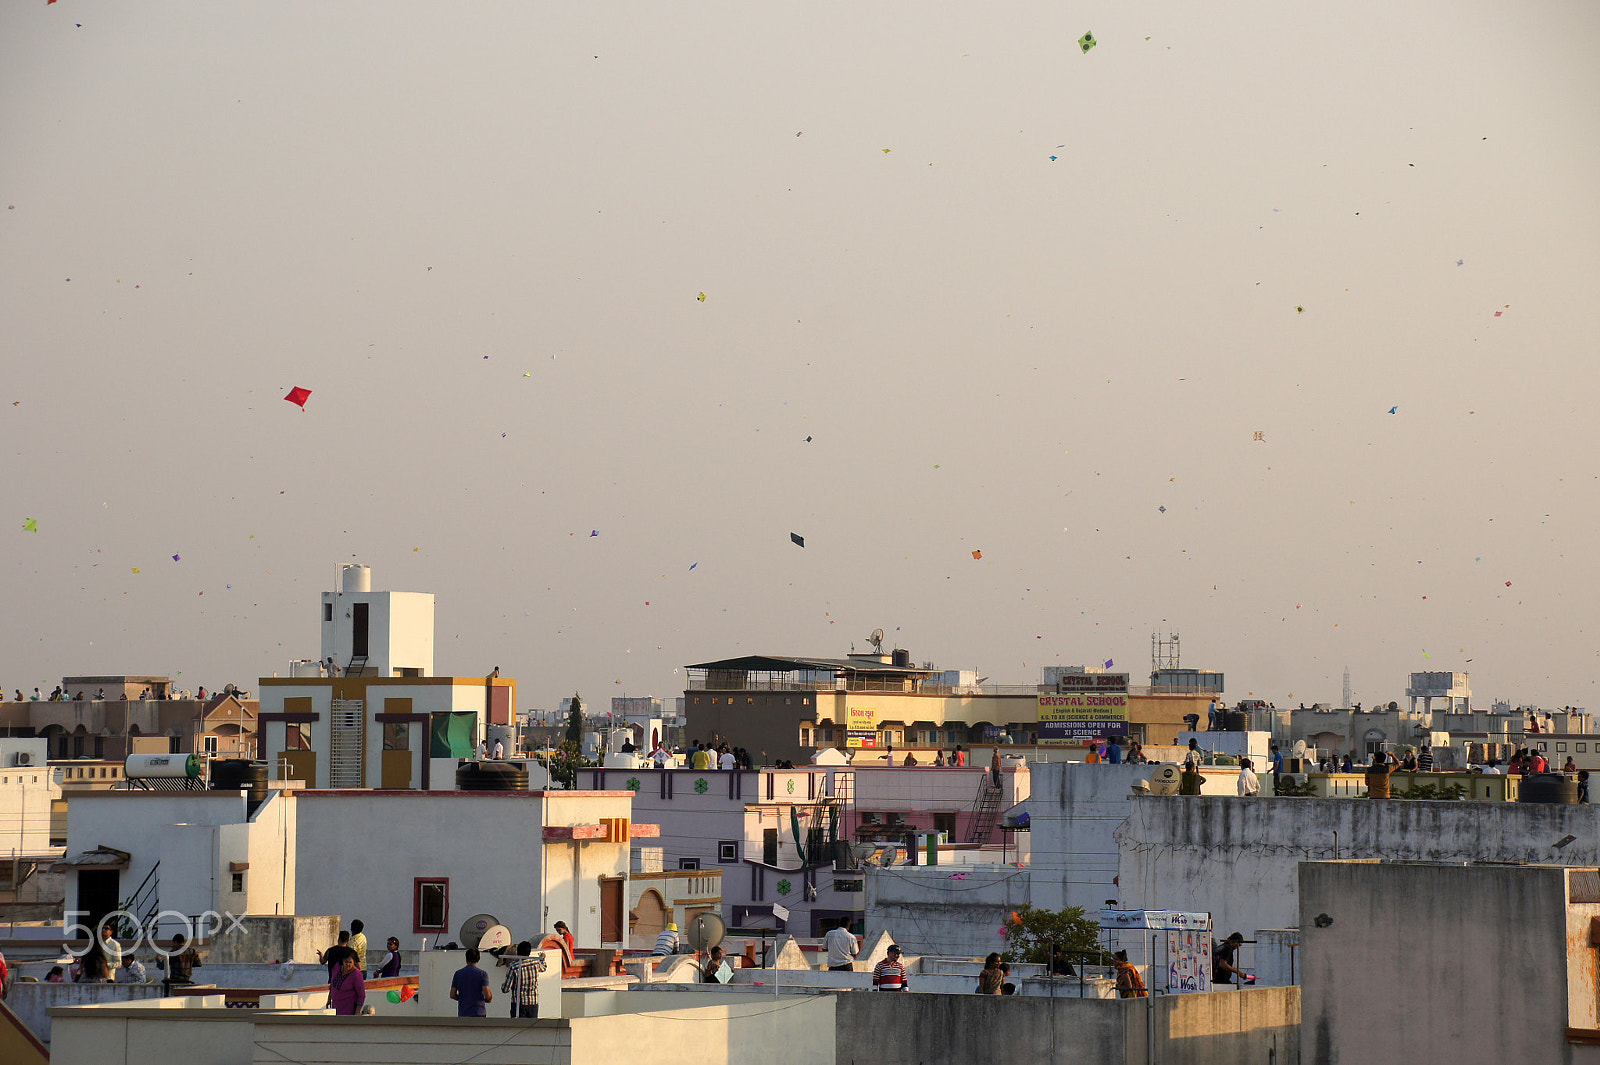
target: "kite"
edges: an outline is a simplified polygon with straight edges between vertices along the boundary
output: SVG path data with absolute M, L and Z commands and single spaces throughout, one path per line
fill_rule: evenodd
M 597 530 L 592 530 L 589 537 L 596 537 L 599 535 Z
M 706 301 L 707 297 L 705 293 L 702 291 L 697 294 L 697 300 L 702 303 Z
M 306 401 L 311 394 L 311 390 L 296 386 L 283 399 L 299 406 L 304 410 Z
M 791 533 L 790 536 L 791 542 L 803 549 L 805 545 L 804 538 L 797 534 Z
M 24 522 L 23 530 L 36 533 L 38 530 L 36 519 L 26 518 Z
M 1393 406 L 1389 409 L 1388 413 L 1392 415 L 1397 414 L 1397 406 Z
M 137 567 L 133 567 L 132 570 L 133 573 L 136 574 L 140 573 L 140 569 Z
M 804 442 L 812 442 L 813 438 L 809 435 Z
M 1163 505 L 1158 508 L 1160 513 L 1166 513 L 1166 509 Z
M 973 559 L 982 559 L 982 554 L 981 550 L 974 550 L 971 552 Z
M 172 559 L 176 562 L 181 561 L 181 556 L 178 554 L 173 554 Z
M 698 563 L 697 562 L 692 564 L 689 568 L 691 571 L 695 568 L 697 567 Z
M 1091 32 L 1086 32 L 1077 42 L 1084 55 L 1098 43 L 1093 36 Z
M 1104 664 L 1104 668 L 1109 669 L 1113 667 L 1114 663 L 1114 659 L 1107 659 Z

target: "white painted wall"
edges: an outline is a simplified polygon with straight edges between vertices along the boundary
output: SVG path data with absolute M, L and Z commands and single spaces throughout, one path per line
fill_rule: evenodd
M 1304 798 L 1227 798 L 1204 796 L 1139 797 L 1131 802 L 1129 819 L 1116 830 L 1121 905 L 1129 909 L 1172 909 L 1212 913 L 1216 930 L 1222 935 L 1238 929 L 1251 939 L 1256 929 L 1293 927 L 1298 924 L 1297 868 L 1304 859 L 1358 858 L 1458 862 L 1549 862 L 1573 866 L 1593 866 L 1600 862 L 1600 811 L 1591 806 L 1526 803 Z M 1577 839 L 1559 851 L 1552 844 L 1570 834 Z
M 55 852 L 50 846 L 51 801 L 60 797 L 61 791 L 54 772 L 45 762 L 44 751 L 49 741 L 42 739 L 0 741 L 0 856 L 45 855 Z M 28 754 L 33 764 L 26 766 L 13 765 L 17 751 Z
M 557 920 L 565 920 L 581 947 L 601 944 L 599 877 L 628 875 L 627 844 L 543 842 L 543 825 L 597 824 L 603 817 L 630 817 L 629 794 L 420 792 L 376 794 L 351 791 L 300 795 L 295 895 L 300 911 L 362 918 L 370 941 L 379 943 L 391 933 L 413 947 L 422 935 L 413 931 L 414 878 L 450 879 L 448 926 L 438 943 L 457 939 L 461 922 L 475 913 L 491 913 L 510 928 L 515 938 L 536 939 Z
M 390 677 L 397 668 L 421 668 L 423 677 L 434 674 L 434 597 L 432 593 L 404 592 L 323 592 L 318 612 L 326 605 L 332 605 L 332 620 L 320 621 L 321 641 L 320 658 L 324 661 L 331 656 L 341 669 L 349 664 L 353 645 L 353 604 L 368 603 L 368 667 L 376 669 L 378 677 Z

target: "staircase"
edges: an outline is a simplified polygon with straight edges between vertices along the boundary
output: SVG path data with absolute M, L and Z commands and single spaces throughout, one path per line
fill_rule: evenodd
M 981 775 L 978 791 L 968 829 L 966 843 L 982 845 L 987 843 L 996 823 L 1003 793 L 1002 789 L 994 784 L 990 773 L 986 771 Z
M 363 675 L 368 662 L 368 655 L 353 656 L 343 671 L 343 676 L 354 677 L 358 677 Z
M 119 939 L 139 940 L 143 929 L 149 927 L 159 908 L 159 871 L 160 861 L 158 860 L 133 895 L 119 906 L 120 911 L 138 921 L 138 926 L 130 926 L 127 916 L 120 918 L 112 933 Z

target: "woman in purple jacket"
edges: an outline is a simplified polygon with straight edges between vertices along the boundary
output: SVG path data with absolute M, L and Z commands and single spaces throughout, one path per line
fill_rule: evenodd
M 363 974 L 357 967 L 356 959 L 352 951 L 342 958 L 339 970 L 330 981 L 328 1003 L 337 1015 L 353 1016 L 359 1013 L 365 1003 L 365 987 Z

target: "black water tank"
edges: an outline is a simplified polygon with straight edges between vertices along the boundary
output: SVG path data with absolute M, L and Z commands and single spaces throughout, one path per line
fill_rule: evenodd
M 1230 710 L 1222 712 L 1222 727 L 1224 731 L 1237 732 L 1247 731 L 1249 723 L 1249 714 L 1243 711 Z
M 1522 776 L 1518 801 L 1534 803 L 1565 804 L 1576 804 L 1578 800 L 1578 784 L 1575 778 L 1563 774 L 1548 773 Z
M 460 791 L 526 791 L 529 787 L 529 775 L 527 769 L 515 763 L 482 761 L 464 763 L 456 770 L 456 788 Z
M 897 648 L 892 651 L 892 665 L 896 667 L 911 667 L 911 658 L 909 650 Z
M 269 771 L 267 762 L 241 759 L 212 760 L 210 777 L 212 790 L 248 790 L 247 803 L 252 813 L 268 796 Z

